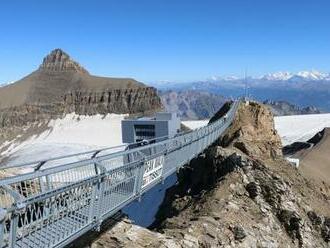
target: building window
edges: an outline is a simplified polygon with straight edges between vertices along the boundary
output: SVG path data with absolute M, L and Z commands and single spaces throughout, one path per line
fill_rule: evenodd
M 142 140 L 146 140 L 155 138 L 155 125 L 145 125 L 137 124 L 139 125 L 134 125 L 136 140 L 137 142 Z

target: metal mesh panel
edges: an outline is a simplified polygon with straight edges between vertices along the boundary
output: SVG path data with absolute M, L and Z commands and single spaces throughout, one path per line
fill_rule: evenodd
M 17 213 L 16 217 L 11 219 L 11 222 L 17 221 L 16 242 L 16 247 L 50 247 L 55 245 L 67 237 L 70 236 L 88 224 L 92 220 L 88 217 L 94 202 L 93 195 L 93 190 L 95 186 L 91 182 L 67 190 L 40 201 L 36 201 L 27 205 Z
M 35 178 L 33 179 L 17 182 L 9 185 L 11 188 L 24 197 L 26 197 L 37 194 L 41 192 L 41 187 L 40 183 L 39 178 Z
M 50 174 L 39 178 L 39 181 L 43 184 L 45 189 L 54 189 L 58 188 L 86 179 L 90 178 L 96 175 L 97 173 L 96 169 L 96 165 L 94 163 L 90 162 L 83 166 L 81 166 L 74 168 Z
M 100 215 L 102 216 L 108 213 L 122 204 L 135 195 L 140 171 L 141 167 L 137 166 L 126 166 L 117 170 L 111 171 L 103 178 L 100 187 L 101 200 L 99 208 L 100 208 Z

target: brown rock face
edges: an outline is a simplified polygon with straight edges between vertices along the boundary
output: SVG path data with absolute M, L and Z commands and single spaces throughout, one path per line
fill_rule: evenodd
M 81 114 L 87 114 L 89 115 L 99 113 L 103 114 L 110 113 L 146 113 L 155 111 L 161 108 L 158 96 L 154 88 L 148 87 L 143 88 L 129 89 L 120 89 L 108 90 L 101 92 L 81 92 L 77 91 L 73 93 L 66 94 L 64 97 L 64 101 L 66 108 L 66 112 L 75 112 Z
M 71 247 L 74 248 L 109 248 L 128 247 L 141 248 L 145 247 L 154 248 L 181 248 L 180 242 L 179 240 L 175 240 L 162 234 L 153 232 L 146 229 L 133 224 L 130 220 L 126 219 L 122 219 L 122 220 L 109 228 L 109 231 L 102 233 L 100 238 L 98 238 L 93 242 L 87 237 L 83 237 L 78 241 L 74 243 Z
M 222 137 L 221 144 L 224 146 L 232 145 L 250 156 L 261 158 L 274 158 L 282 156 L 282 147 L 281 140 L 275 129 L 274 124 L 273 115 L 269 109 L 262 104 L 255 102 L 244 102 L 239 108 L 235 120 L 233 124 L 226 134 Z
M 88 74 L 87 70 L 86 70 L 76 62 L 71 59 L 70 56 L 60 49 L 55 49 L 47 56 L 43 59 L 43 63 L 39 66 L 41 70 L 54 71 L 59 71 L 57 72 L 66 71 L 71 71 L 80 72 Z
M 328 247 L 329 237 L 329 231 L 327 219 L 330 210 L 327 201 L 319 190 L 313 186 L 306 184 L 305 179 L 284 161 L 280 160 L 267 163 L 261 162 L 250 157 L 235 148 L 225 148 L 215 145 L 207 150 L 204 154 L 192 161 L 179 175 L 179 183 L 169 190 L 159 213 L 156 231 L 174 239 L 185 238 L 189 235 L 189 240 L 195 240 L 195 247 L 314 247 Z
M 54 118 L 61 118 L 66 113 L 70 113 L 74 112 L 81 115 L 88 115 L 114 113 L 143 114 L 147 115 L 152 113 L 161 109 L 161 104 L 155 89 L 148 87 L 143 88 L 106 90 L 102 92 L 86 92 L 76 91 L 64 95 L 62 100 L 53 103 L 45 104 L 25 104 L 20 106 L 2 109 L 0 112 L 0 128 L 15 126 L 20 126 L 39 121 L 48 120 Z M 1 131 L 0 133 L 0 141 L 1 139 Z

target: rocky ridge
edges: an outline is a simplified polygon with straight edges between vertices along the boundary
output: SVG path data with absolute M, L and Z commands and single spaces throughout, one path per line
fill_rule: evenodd
M 254 102 L 248 102 L 240 106 L 234 123 L 224 136 L 197 158 L 178 172 L 178 184 L 168 190 L 166 197 L 157 215 L 157 220 L 150 230 L 138 228 L 131 223 L 124 224 L 120 222 L 111 230 L 105 233 L 93 242 L 85 244 L 90 247 L 120 247 L 273 247 L 329 247 L 330 231 L 329 185 L 324 184 L 322 189 L 306 178 L 296 169 L 290 166 L 282 156 L 279 138 L 274 129 L 273 117 L 268 109 L 264 106 Z M 119 232 L 123 226 L 125 231 Z

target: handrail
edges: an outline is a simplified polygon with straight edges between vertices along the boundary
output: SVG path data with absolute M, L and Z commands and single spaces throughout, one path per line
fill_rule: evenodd
M 217 139 L 229 126 L 233 120 L 240 101 L 235 101 L 228 112 L 226 118 L 222 118 L 208 125 L 189 132 L 182 133 L 172 138 L 167 138 L 158 142 L 128 150 L 120 151 L 98 156 L 101 153 L 97 150 L 88 159 L 58 165 L 54 167 L 45 168 L 42 163 L 32 171 L 0 180 L 0 211 L 1 215 L 0 222 L 0 248 L 27 247 L 62 247 L 79 237 L 87 231 L 99 227 L 101 222 L 139 197 L 145 192 L 164 179 L 202 152 Z
M 59 160 L 72 157 L 90 154 L 98 153 L 109 150 L 116 149 L 124 147 L 127 147 L 128 144 L 123 144 L 121 145 L 109 147 L 106 147 L 98 149 L 90 150 L 83 152 L 79 153 L 75 153 L 59 156 L 52 157 L 46 160 L 36 160 L 22 163 L 14 165 L 9 165 L 1 166 L 1 163 L 0 165 L 0 169 L 7 169 L 23 167 L 36 164 L 38 168 L 38 164 L 44 163 L 41 165 L 43 165 L 47 162 Z M 149 142 L 153 142 L 159 140 L 168 138 L 168 136 L 161 136 L 163 137 L 159 137 L 148 140 Z M 137 145 L 137 146 L 143 142 L 144 141 L 140 141 L 140 142 L 131 143 L 128 145 Z M 179 135 L 185 132 L 181 132 L 177 134 Z

